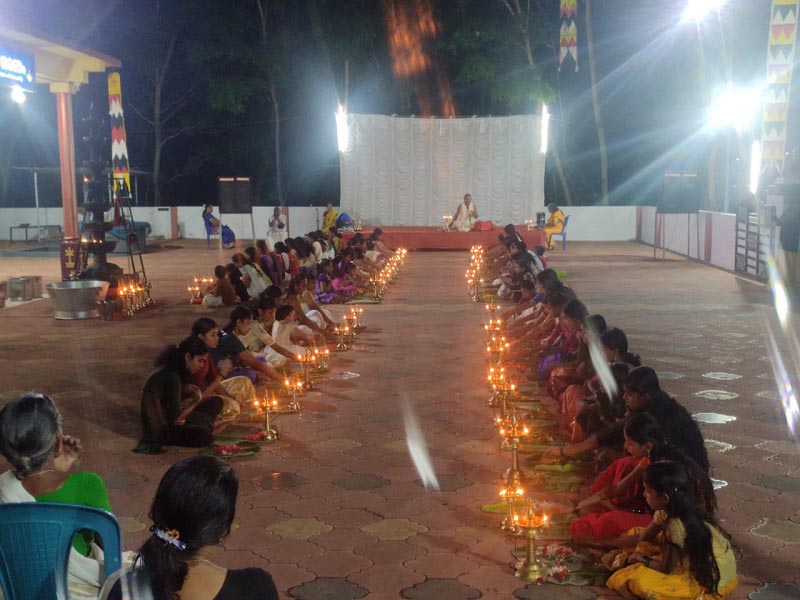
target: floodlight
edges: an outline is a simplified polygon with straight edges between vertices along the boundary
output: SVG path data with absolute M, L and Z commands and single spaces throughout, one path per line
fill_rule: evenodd
M 11 99 L 16 103 L 20 105 L 25 103 L 26 97 L 24 91 L 22 87 L 18 85 L 13 85 L 11 88 Z
M 708 126 L 716 129 L 732 127 L 741 132 L 753 123 L 761 108 L 761 99 L 762 93 L 760 88 L 737 89 L 730 86 L 713 100 L 708 112 Z
M 542 108 L 541 125 L 541 129 L 540 138 L 541 142 L 540 147 L 540 152 L 543 154 L 547 154 L 548 146 L 549 122 L 550 116 L 547 105 L 545 103 Z
M 691 20 L 697 23 L 701 21 L 711 12 L 716 10 L 718 12 L 726 0 L 687 0 L 686 6 L 685 6 L 682 18 L 683 21 L 689 21 Z
M 752 194 L 757 194 L 761 167 L 761 162 L 762 150 L 760 142 L 758 140 L 754 140 L 751 145 L 750 160 L 750 180 L 749 189 Z
M 347 115 L 342 105 L 339 105 L 336 114 L 337 136 L 339 151 L 343 153 L 347 151 L 349 147 L 349 137 L 350 139 L 349 128 L 347 122 Z

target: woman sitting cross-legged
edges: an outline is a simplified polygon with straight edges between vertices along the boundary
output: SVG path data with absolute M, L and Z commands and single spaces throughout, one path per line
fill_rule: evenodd
M 258 377 L 280 382 L 284 380 L 277 370 L 265 361 L 261 360 L 242 343 L 240 336 L 246 336 L 250 331 L 252 325 L 253 317 L 251 310 L 243 306 L 239 306 L 231 312 L 228 324 L 224 327 L 217 346 L 210 351 L 216 363 L 226 358 L 230 358 L 234 363 L 234 376 L 245 374 L 253 378 Z
M 142 391 L 141 406 L 142 438 L 135 451 L 141 453 L 161 453 L 161 445 L 201 447 L 211 445 L 215 422 L 223 407 L 223 400 L 216 396 L 203 398 L 199 389 L 190 384 L 190 376 L 201 369 L 205 361 L 209 360 L 209 347 L 198 338 L 188 337 L 177 346 L 169 346 L 156 360 L 156 369 L 148 378 Z
M 221 543 L 230 532 L 235 515 L 238 492 L 238 476 L 228 464 L 214 457 L 191 457 L 178 462 L 167 471 L 157 489 L 149 515 L 152 520 L 151 535 L 139 550 L 132 570 L 123 576 L 121 581 L 114 586 L 109 596 L 111 600 L 151 597 L 155 600 L 171 600 L 178 598 L 197 600 L 278 600 L 277 590 L 270 573 L 255 567 L 232 570 L 213 564 L 211 549 Z
M 12 468 L 0 475 L 0 503 L 32 502 L 36 501 L 83 505 L 111 511 L 106 485 L 98 475 L 88 472 L 71 472 L 81 448 L 78 440 L 62 433 L 60 415 L 52 400 L 44 394 L 26 393 L 8 403 L 0 412 L 0 451 Z M 97 597 L 104 579 L 103 552 L 95 543 L 94 533 L 82 529 L 75 537 L 68 565 L 68 581 L 72 597 Z

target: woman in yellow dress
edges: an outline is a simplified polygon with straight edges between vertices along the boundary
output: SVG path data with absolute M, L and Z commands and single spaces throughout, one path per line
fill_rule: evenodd
M 328 202 L 326 210 L 323 214 L 323 222 L 321 230 L 323 232 L 327 232 L 336 225 L 336 220 L 338 216 L 338 212 L 334 209 L 332 204 Z
M 548 249 L 550 250 L 554 250 L 554 244 L 551 239 L 551 236 L 562 232 L 565 216 L 555 203 L 548 204 L 548 211 L 550 212 L 550 216 L 543 228 L 546 234 Z
M 650 600 L 705 599 L 720 598 L 732 592 L 737 585 L 735 557 L 729 538 L 705 509 L 697 485 L 689 475 L 689 471 L 681 462 L 664 461 L 651 464 L 644 473 L 644 494 L 648 504 L 655 511 L 652 523 L 639 535 L 633 552 L 623 551 L 614 560 L 612 568 L 622 567 L 611 575 L 605 584 L 624 598 L 639 598 Z

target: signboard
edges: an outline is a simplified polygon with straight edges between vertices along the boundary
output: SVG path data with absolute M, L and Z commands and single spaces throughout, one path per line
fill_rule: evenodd
M 35 91 L 35 83 L 34 58 L 32 54 L 0 46 L 0 83 L 11 85 L 18 85 L 28 91 Z

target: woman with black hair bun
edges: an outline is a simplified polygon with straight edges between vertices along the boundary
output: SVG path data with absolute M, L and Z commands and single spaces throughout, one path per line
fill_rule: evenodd
M 204 361 L 209 360 L 209 348 L 203 341 L 195 337 L 188 337 L 177 346 L 168 346 L 155 361 L 156 369 L 148 378 L 142 390 L 141 405 L 142 438 L 135 451 L 148 454 L 162 452 L 161 445 L 204 447 L 212 444 L 215 421 L 223 408 L 223 400 L 216 396 L 203 398 L 200 390 L 191 384 L 189 376 L 202 368 Z M 184 392 L 189 392 L 188 398 Z
M 150 597 L 154 600 L 171 600 L 178 598 L 197 600 L 278 600 L 278 593 L 271 575 L 262 569 L 255 567 L 233 570 L 218 566 L 211 559 L 211 548 L 220 544 L 230 532 L 235 515 L 238 492 L 238 476 L 227 463 L 214 457 L 191 457 L 178 462 L 169 469 L 160 482 L 150 510 L 151 534 L 139 550 L 132 568 L 112 590 L 109 596 L 110 600 L 120 600 L 124 597 Z

